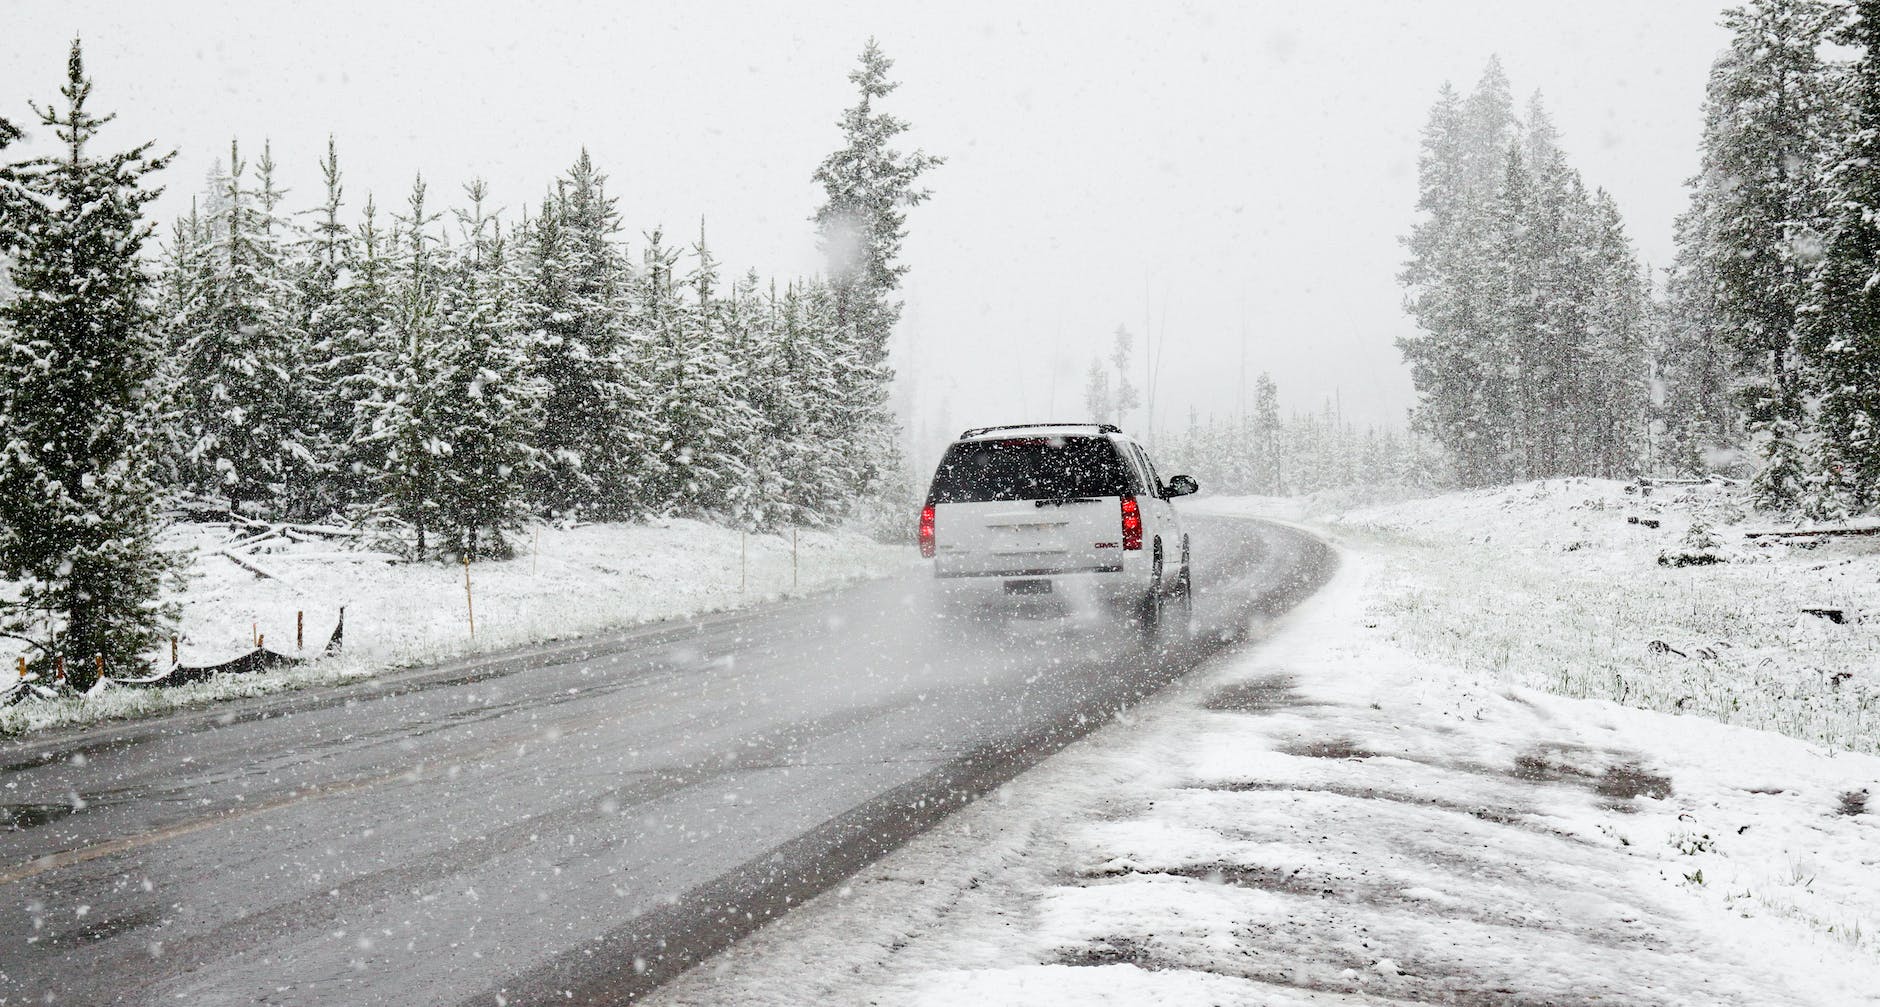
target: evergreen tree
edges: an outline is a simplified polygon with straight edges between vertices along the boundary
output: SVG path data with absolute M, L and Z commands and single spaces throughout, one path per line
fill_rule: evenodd
M 194 476 L 190 459 L 188 410 L 191 399 L 187 386 L 187 352 L 191 337 L 190 327 L 197 314 L 210 271 L 211 243 L 207 223 L 197 211 L 197 200 L 192 197 L 190 215 L 173 222 L 170 242 L 164 247 L 157 276 L 155 301 L 162 351 L 158 363 L 156 404 L 161 418 L 155 430 L 160 442 L 160 484 L 171 489 L 189 486 Z
M 1496 290 L 1505 298 L 1508 277 L 1489 276 L 1489 268 L 1506 249 L 1497 247 L 1497 228 L 1505 236 L 1509 218 L 1496 219 L 1494 208 L 1508 177 L 1508 157 L 1515 123 L 1508 83 L 1498 61 L 1490 61 L 1475 91 L 1465 101 L 1445 84 L 1425 129 L 1419 163 L 1419 220 L 1405 241 L 1411 255 L 1400 278 L 1409 290 L 1407 306 L 1420 331 L 1399 341 L 1420 396 L 1415 422 L 1453 455 L 1463 484 L 1482 485 L 1505 477 L 1507 442 L 1502 426 L 1509 418 L 1504 383 L 1507 371 Z
M 325 194 L 297 254 L 295 274 L 300 312 L 299 322 L 310 356 L 309 365 L 301 371 L 302 387 L 311 410 L 305 422 L 318 461 L 319 483 L 309 502 L 309 510 L 336 509 L 358 500 L 357 482 L 346 469 L 353 430 L 352 402 L 346 390 L 357 387 L 358 366 L 367 347 L 356 345 L 349 316 L 345 287 L 353 281 L 349 267 L 354 258 L 352 230 L 341 220 L 343 186 L 334 139 L 329 135 L 326 155 L 320 162 Z
M 1084 399 L 1086 411 L 1094 422 L 1103 423 L 1112 422 L 1116 413 L 1116 401 L 1109 375 L 1100 358 L 1093 358 L 1087 373 Z
M 888 362 L 888 342 L 903 306 L 894 296 L 908 267 L 899 260 L 906 232 L 906 208 L 926 201 L 932 193 L 918 184 L 922 176 L 945 161 L 918 150 L 904 155 L 893 144 L 909 128 L 906 122 L 875 107 L 899 86 L 887 76 L 893 65 L 872 38 L 865 45 L 859 67 L 848 75 L 860 94 L 857 104 L 845 110 L 839 122 L 845 142 L 819 165 L 812 178 L 824 188 L 825 201 L 814 217 L 828 266 L 836 336 L 847 352 L 842 357 L 849 429 L 845 440 L 862 459 L 866 482 L 898 465 L 894 436 L 886 409 L 888 383 L 893 379 Z
M 188 456 L 199 488 L 224 493 L 233 508 L 269 513 L 290 512 L 306 499 L 313 459 L 309 434 L 302 426 L 308 415 L 297 376 L 307 356 L 284 246 L 286 224 L 274 213 L 279 200 L 265 172 L 262 190 L 251 190 L 242 183 L 246 167 L 232 143 L 230 165 L 210 224 L 215 236 L 196 287 L 198 295 L 183 319 Z
M 1710 461 L 1732 451 L 1741 443 L 1741 419 L 1733 389 L 1736 370 L 1735 352 L 1725 335 L 1714 292 L 1716 281 L 1707 253 L 1711 213 L 1695 204 L 1676 220 L 1677 255 L 1665 278 L 1663 302 L 1655 308 L 1653 419 L 1663 430 L 1658 455 L 1664 464 L 1685 475 L 1700 475 L 1710 467 Z
M 1587 377 L 1577 384 L 1575 401 L 1570 405 L 1580 436 L 1577 462 L 1569 472 L 1612 478 L 1629 476 L 1637 470 L 1649 401 L 1648 364 L 1649 293 L 1643 272 L 1634 255 L 1618 207 L 1603 188 L 1595 193 L 1586 247 L 1590 292 L 1585 308 L 1586 337 L 1581 346 L 1580 369 Z
M 660 444 L 645 431 L 648 391 L 634 363 L 642 337 L 631 330 L 630 277 L 624 250 L 615 239 L 620 224 L 614 200 L 605 194 L 605 180 L 585 150 L 527 231 L 520 306 L 533 342 L 534 375 L 547 391 L 535 444 L 543 463 L 537 474 L 534 496 L 551 514 L 619 517 L 639 512 L 652 449 Z
M 773 525 L 822 525 L 843 513 L 841 504 L 857 492 L 852 478 L 854 461 L 839 435 L 843 394 L 832 359 L 833 299 L 824 285 L 791 283 L 780 300 L 773 298 L 771 368 L 785 394 L 779 396 L 769 422 L 772 464 L 782 491 L 774 496 Z
M 11 164 L 0 176 L 0 243 L 12 257 L 11 280 L 21 295 L 0 306 L 0 571 L 21 586 L 17 601 L 2 611 L 4 632 L 29 640 L 42 673 L 59 655 L 73 658 L 66 666 L 74 687 L 91 684 L 97 659 L 117 675 L 139 671 L 171 618 L 158 599 L 168 562 L 156 548 L 158 501 L 152 384 L 160 348 L 141 251 L 153 228 L 142 220 L 142 208 L 158 194 L 144 179 L 169 161 L 146 145 L 99 157 L 92 149 L 100 128 L 112 119 L 88 110 L 92 86 L 84 73 L 80 44 L 75 39 L 69 54 L 63 109 L 35 109 L 64 147 L 61 155 Z M 19 135 L 10 125 L 0 128 L 0 146 Z
M 1125 326 L 1119 325 L 1113 335 L 1113 345 L 1110 359 L 1117 375 L 1113 406 L 1118 423 L 1122 422 L 1130 410 L 1138 408 L 1141 404 L 1140 396 L 1129 378 L 1133 338 Z
M 717 264 L 707 246 L 702 219 L 699 240 L 693 247 L 694 267 L 685 282 L 694 294 L 694 301 L 682 309 L 680 333 L 683 351 L 688 358 L 689 385 L 672 390 L 690 401 L 689 412 L 705 420 L 688 431 L 668 426 L 677 453 L 684 455 L 689 475 L 681 485 L 676 509 L 696 515 L 731 515 L 744 510 L 750 472 L 747 431 L 754 425 L 756 414 L 747 397 L 748 391 L 741 381 L 740 344 L 742 337 L 734 316 L 735 292 L 729 304 L 717 296 Z
M 644 355 L 653 392 L 652 407 L 645 423 L 658 446 L 649 461 L 642 487 L 649 507 L 669 511 L 691 503 L 695 479 L 692 469 L 694 449 L 711 421 L 698 397 L 701 380 L 686 330 L 688 318 L 674 288 L 674 274 L 680 251 L 665 244 L 663 232 L 656 228 L 645 236 L 647 242 L 635 281 L 636 330 L 646 342 Z
M 1267 372 L 1261 372 L 1256 383 L 1255 409 L 1252 418 L 1252 438 L 1250 443 L 1255 447 L 1259 461 L 1253 468 L 1252 492 L 1265 495 L 1287 495 L 1285 471 L 1280 462 L 1279 451 L 1279 434 L 1281 420 L 1276 383 Z
M 470 560 L 507 557 L 513 551 L 503 533 L 519 527 L 527 516 L 525 479 L 532 457 L 531 436 L 539 391 L 529 379 L 519 319 L 508 290 L 505 243 L 498 222 L 486 211 L 487 185 L 479 179 L 464 187 L 471 207 L 456 214 L 464 237 L 442 279 L 438 329 L 440 390 L 435 400 L 435 427 L 442 446 L 431 456 L 436 469 L 437 523 L 447 549 Z
M 415 179 L 405 215 L 396 217 L 398 254 L 391 278 L 391 331 L 395 348 L 377 356 L 366 376 L 367 396 L 359 403 L 370 420 L 368 439 L 383 447 L 384 463 L 375 480 L 381 508 L 411 526 L 415 559 L 428 556 L 438 543 L 433 533 L 440 524 L 439 457 L 451 449 L 444 436 L 439 402 L 447 393 L 447 377 L 439 360 L 442 353 L 439 314 L 442 274 L 437 237 L 429 230 L 441 216 L 426 207 L 427 188 L 421 177 Z
M 1752 485 L 1759 504 L 1776 507 L 1796 502 L 1805 481 L 1805 396 L 1802 360 L 1796 351 L 1797 314 L 1815 258 L 1822 213 L 1819 168 L 1838 116 L 1831 75 L 1817 51 L 1842 14 L 1838 6 L 1823 0 L 1755 0 L 1724 15 L 1732 36 L 1730 47 L 1713 65 L 1706 98 L 1701 173 L 1693 182 L 1693 210 L 1704 214 L 1702 255 L 1721 329 L 1738 355 L 1746 418 L 1764 463 Z
M 332 324 L 331 344 L 315 374 L 328 399 L 334 493 L 341 507 L 370 507 L 379 500 L 378 480 L 386 470 L 387 441 L 376 434 L 376 376 L 386 374 L 399 350 L 395 326 L 393 237 L 380 227 L 375 200 L 368 194 L 361 220 L 337 251 L 341 263 L 333 283 L 336 300 L 320 313 L 322 325 Z
M 1816 272 L 1810 296 L 1805 345 L 1820 371 L 1820 460 L 1827 483 L 1837 502 L 1864 511 L 1880 503 L 1880 174 L 1874 167 L 1880 164 L 1880 0 L 1856 0 L 1853 20 L 1838 40 L 1861 50 L 1848 75 L 1844 100 L 1852 115 L 1851 132 L 1828 173 L 1829 210 L 1824 255 Z

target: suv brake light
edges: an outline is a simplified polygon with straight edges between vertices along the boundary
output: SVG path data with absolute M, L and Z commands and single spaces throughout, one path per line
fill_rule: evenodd
M 919 528 L 919 542 L 920 552 L 923 558 L 931 558 L 935 556 L 935 505 L 927 504 L 921 513 Z
M 1138 503 L 1134 496 L 1127 495 L 1120 497 L 1122 539 L 1124 550 L 1140 550 L 1142 546 L 1142 522 Z

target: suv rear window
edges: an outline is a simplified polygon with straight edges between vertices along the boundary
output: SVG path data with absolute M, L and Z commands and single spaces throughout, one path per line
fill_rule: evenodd
M 1116 448 L 1107 439 L 1084 437 L 1062 438 L 1015 438 L 954 443 L 943 457 L 929 492 L 930 503 L 952 503 L 1122 496 L 1134 492 L 1128 471 Z

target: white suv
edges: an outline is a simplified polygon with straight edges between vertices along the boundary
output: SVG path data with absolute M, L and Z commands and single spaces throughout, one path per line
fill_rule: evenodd
M 942 457 L 921 514 L 919 536 L 922 555 L 933 559 L 935 582 L 948 603 L 1093 612 L 1123 605 L 1151 638 L 1159 638 L 1167 626 L 1185 630 L 1191 613 L 1189 543 L 1171 499 L 1198 491 L 1194 479 L 1178 475 L 1163 484 L 1143 448 L 1110 424 L 1035 424 L 967 429 Z

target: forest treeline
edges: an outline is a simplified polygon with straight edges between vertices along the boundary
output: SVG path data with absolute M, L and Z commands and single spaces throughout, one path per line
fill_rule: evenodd
M 1413 428 L 1442 447 L 1445 483 L 1473 486 L 1560 475 L 1725 474 L 1747 477 L 1758 506 L 1824 517 L 1871 511 L 1880 501 L 1880 0 L 1753 0 L 1722 15 L 1732 40 L 1711 68 L 1689 208 L 1676 221 L 1676 258 L 1653 283 L 1640 269 L 1612 200 L 1571 168 L 1538 97 L 1517 116 L 1503 69 L 1493 61 L 1469 96 L 1444 87 L 1423 131 L 1418 222 L 1405 239 L 1409 256 L 1401 278 L 1417 332 L 1399 342 L 1418 389 Z
M 248 154 L 234 144 L 187 216 L 161 235 L 143 213 L 170 158 L 153 144 L 104 153 L 79 43 L 72 44 L 61 101 L 33 107 L 49 153 L 0 165 L 0 545 L 0 632 L 25 645 L 40 668 L 68 656 L 81 687 L 99 660 L 114 673 L 141 665 L 174 616 L 158 600 L 174 560 L 155 547 L 165 509 L 186 498 L 268 520 L 371 519 L 392 530 L 415 558 L 481 559 L 509 554 L 508 534 L 528 518 L 620 519 L 665 514 L 701 516 L 755 529 L 836 524 L 904 490 L 889 399 L 888 339 L 898 318 L 907 208 L 929 198 L 919 179 L 941 159 L 895 148 L 908 124 L 883 110 L 892 65 L 871 39 L 851 75 L 858 101 L 840 116 L 841 144 L 812 172 L 825 197 L 813 220 L 828 266 L 824 276 L 779 281 L 724 273 L 703 228 L 677 241 L 656 227 L 629 241 L 605 175 L 584 150 L 525 214 L 499 215 L 481 181 L 441 193 L 420 177 L 393 207 L 350 198 L 335 144 L 325 151 L 323 200 L 315 207 L 288 206 L 269 146 Z M 21 141 L 26 130 L 0 118 L 0 151 Z
M 1691 473 L 1729 466 L 1753 470 L 1752 485 L 1758 505 L 1825 516 L 1871 510 L 1880 500 L 1880 199 L 1880 3 L 1819 0 L 1754 0 L 1724 15 L 1732 42 L 1713 64 L 1707 89 L 1699 168 L 1690 182 L 1690 208 L 1677 220 L 1677 249 L 1657 323 L 1658 374 L 1663 392 L 1655 418 L 1663 426 L 1667 460 Z

